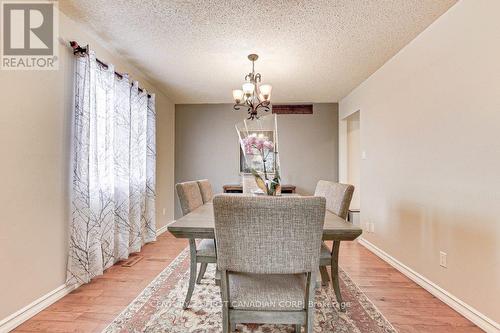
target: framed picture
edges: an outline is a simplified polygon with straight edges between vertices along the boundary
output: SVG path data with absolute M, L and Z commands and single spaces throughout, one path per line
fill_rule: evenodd
M 251 169 L 253 168 L 258 172 L 262 172 L 265 170 L 263 169 L 262 156 L 259 154 L 247 154 L 245 155 L 242 149 L 240 143 L 239 147 L 240 167 L 240 174 L 251 174 Z M 276 163 L 274 151 L 267 151 L 265 156 L 266 160 L 266 169 L 268 174 L 272 174 L 275 173 L 276 167 Z M 257 137 L 261 137 L 275 144 L 274 135 L 274 131 L 270 130 L 254 130 L 247 134 L 250 135 L 256 135 Z M 243 137 L 242 133 L 240 133 L 240 137 Z

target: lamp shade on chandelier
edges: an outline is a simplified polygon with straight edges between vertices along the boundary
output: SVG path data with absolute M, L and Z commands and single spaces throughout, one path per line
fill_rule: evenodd
M 251 54 L 247 57 L 252 63 L 252 72 L 245 76 L 245 81 L 242 85 L 242 89 L 233 90 L 233 98 L 235 102 L 234 107 L 235 110 L 246 109 L 249 115 L 248 119 L 254 119 L 258 118 L 258 112 L 263 111 L 267 112 L 270 110 L 271 102 L 270 103 L 271 98 L 272 86 L 268 84 L 261 84 L 261 73 L 255 73 L 255 62 L 258 58 L 258 54 Z

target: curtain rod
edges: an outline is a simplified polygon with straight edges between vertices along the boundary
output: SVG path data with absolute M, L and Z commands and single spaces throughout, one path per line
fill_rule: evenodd
M 70 41 L 70 45 L 73 50 L 73 54 L 75 55 L 82 54 L 88 54 L 89 48 L 89 46 L 82 47 L 75 41 Z M 99 64 L 107 69 L 109 66 L 98 58 L 96 58 L 96 60 Z M 123 79 L 124 75 L 124 74 L 115 71 L 114 74 L 120 78 L 121 79 Z M 142 88 L 138 87 L 138 91 L 142 92 L 144 91 Z M 147 94 L 148 98 L 151 98 L 151 94 Z

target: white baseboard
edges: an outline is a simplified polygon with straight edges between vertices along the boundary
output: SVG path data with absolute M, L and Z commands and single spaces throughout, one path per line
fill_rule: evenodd
M 361 237 L 358 242 L 380 258 L 385 261 L 426 290 L 472 322 L 483 330 L 489 333 L 496 333 L 500 332 L 500 325 L 477 310 L 459 299 L 420 274 L 405 265 L 365 239 Z
M 8 332 L 12 330 L 41 311 L 57 301 L 78 287 L 79 285 L 68 286 L 66 285 L 62 285 L 57 288 L 36 300 L 31 303 L 18 311 L 0 321 L 0 333 Z
M 158 236 L 162 234 L 167 231 L 168 224 L 156 230 L 156 236 Z
M 34 316 L 41 311 L 57 301 L 78 287 L 80 285 L 76 285 L 70 286 L 62 285 L 57 288 L 36 300 L 30 304 L 20 310 L 9 316 L 5 318 L 0 321 L 0 333 L 5 333 L 10 331 L 24 322 Z M 156 230 L 156 235 L 158 236 L 167 231 L 168 224 Z

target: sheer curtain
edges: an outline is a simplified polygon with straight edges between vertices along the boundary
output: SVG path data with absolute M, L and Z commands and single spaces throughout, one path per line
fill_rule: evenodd
M 73 137 L 72 217 L 70 224 L 69 253 L 67 275 L 67 283 L 86 283 L 120 260 L 128 258 L 129 254 L 140 250 L 141 246 L 156 239 L 155 212 L 155 167 L 156 159 L 155 136 L 155 95 L 148 96 L 146 91 L 139 91 L 137 82 L 130 82 L 126 75 L 121 79 L 115 75 L 113 66 L 103 67 L 96 60 L 94 53 L 90 50 L 89 54 L 76 58 L 74 123 Z

